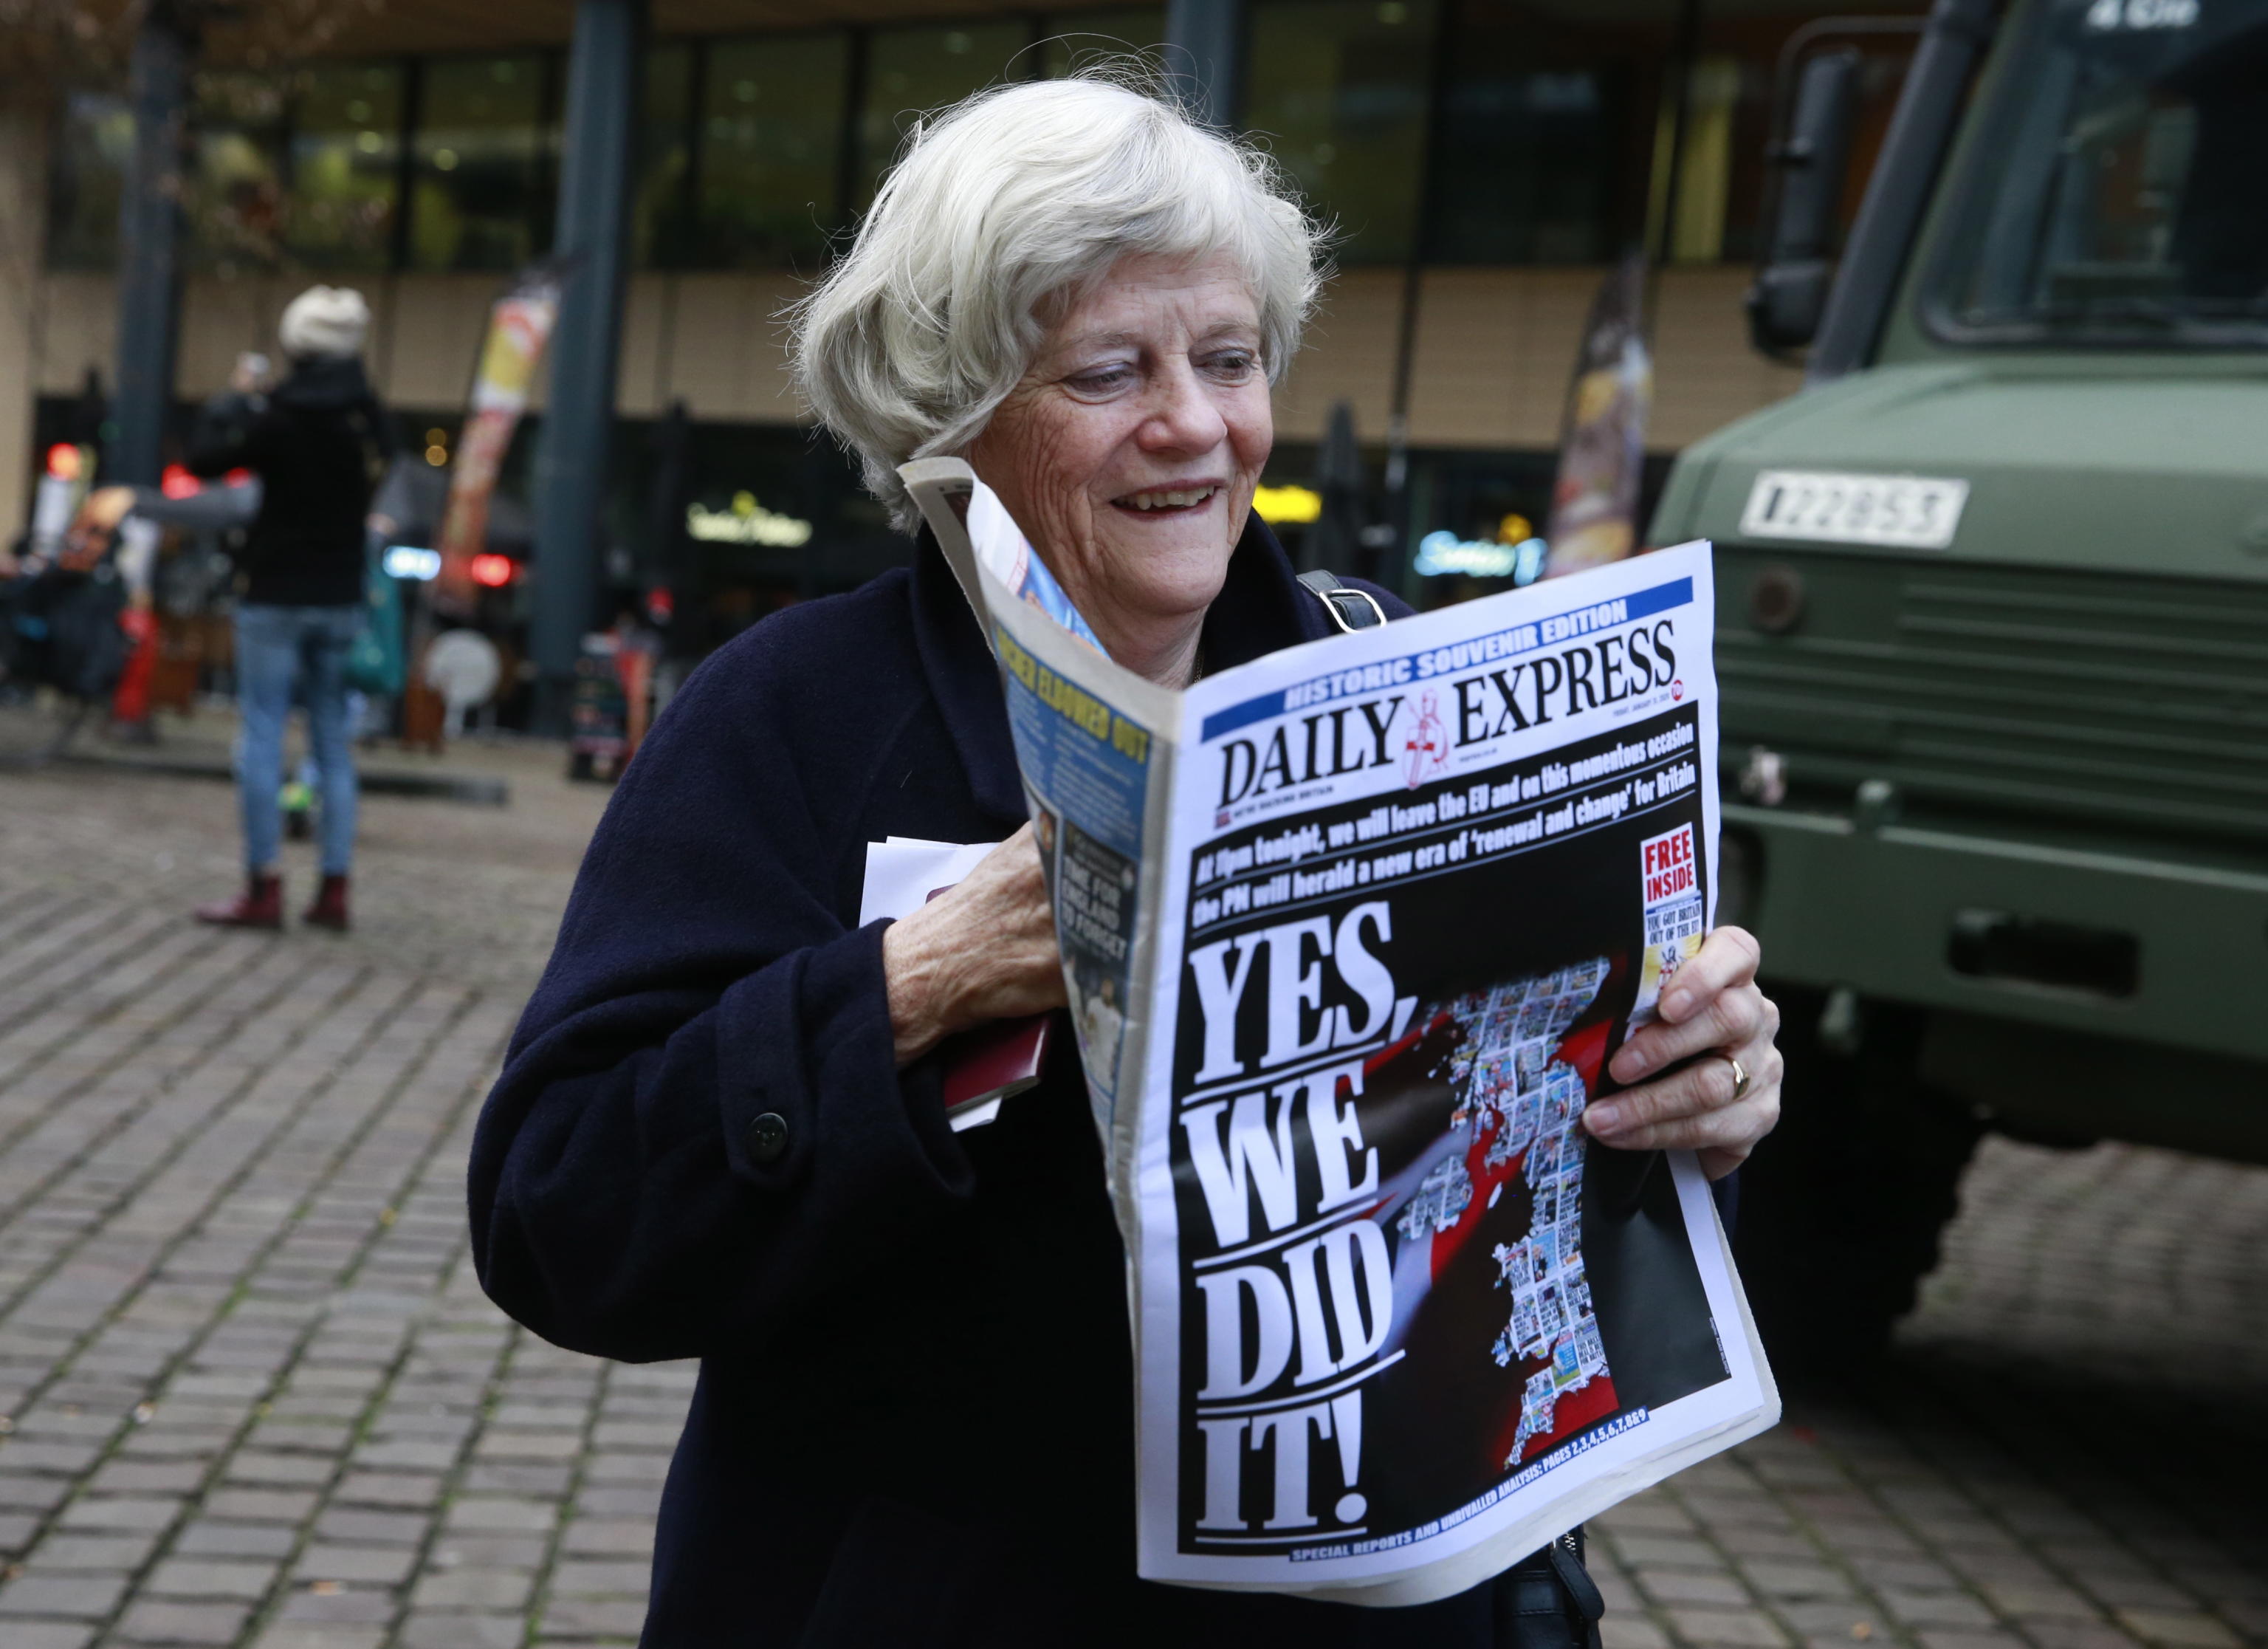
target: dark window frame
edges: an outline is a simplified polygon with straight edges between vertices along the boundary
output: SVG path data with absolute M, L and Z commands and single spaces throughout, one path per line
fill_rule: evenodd
M 835 157 L 831 182 L 835 196 L 821 233 L 829 247 L 856 217 L 845 206 L 856 172 L 858 99 L 864 83 L 867 38 L 873 26 L 839 24 L 714 34 L 672 36 L 652 44 L 688 44 L 695 49 L 695 77 L 684 125 L 684 141 L 688 144 L 688 177 L 696 180 L 701 170 L 704 125 L 711 113 L 708 103 L 710 55 L 716 48 L 761 41 L 803 41 L 838 37 L 845 40 L 843 116 L 833 137 Z M 725 273 L 765 266 L 722 263 L 705 256 L 709 240 L 696 187 L 688 195 L 688 255 L 677 263 L 644 265 L 641 273 Z
M 412 57 L 415 97 L 406 82 L 401 139 L 401 204 L 397 216 L 399 229 L 389 274 L 437 274 L 510 273 L 503 270 L 422 268 L 414 263 L 416 228 L 415 182 L 420 175 L 417 142 L 427 107 L 430 76 L 435 65 L 533 58 L 538 65 L 535 132 L 549 140 L 539 142 L 534 154 L 532 199 L 537 203 L 528 223 L 530 259 L 541 259 L 552 251 L 563 137 L 563 115 L 567 54 L 563 48 L 539 45 L 502 49 L 423 53 Z
M 394 203 L 383 247 L 373 264 L 365 267 L 293 262 L 304 255 L 291 244 L 288 233 L 279 235 L 277 246 L 280 268 L 326 274 L 392 274 L 402 267 L 400 254 L 408 215 L 409 137 L 414 126 L 420 60 L 402 54 L 362 58 L 328 60 L 281 71 L 287 74 L 318 66 L 350 72 L 357 70 L 392 70 L 399 76 L 397 116 L 389 135 L 394 144 L 392 186 Z M 299 189 L 301 156 L 298 151 L 307 94 L 303 86 L 284 97 L 277 132 L 279 146 L 277 174 L 286 226 Z
M 54 100 L 48 120 L 45 196 L 41 202 L 39 226 L 39 268 L 44 272 L 81 273 L 99 270 L 106 267 L 99 257 L 81 262 L 75 251 L 68 262 L 59 262 L 58 231 L 67 226 L 57 221 L 58 173 L 66 163 L 76 98 L 101 99 L 124 106 L 130 116 L 131 104 L 123 89 L 110 92 L 92 85 L 63 86 Z M 110 218 L 113 240 L 109 255 L 114 263 L 119 253 L 114 240 L 118 227 L 115 211 Z M 74 190 L 79 186 L 75 180 L 70 186 Z
M 688 85 L 677 135 L 687 158 L 672 211 L 683 232 L 658 236 L 652 255 L 637 265 L 639 273 L 690 273 L 729 268 L 707 257 L 701 191 L 711 54 L 725 44 L 844 36 L 841 120 L 835 133 L 834 197 L 821 228 L 829 256 L 863 211 L 858 201 L 867 163 L 864 129 L 877 39 L 897 31 L 1021 26 L 1026 37 L 1007 65 L 1020 80 L 1045 78 L 1045 44 L 1086 7 L 1056 5 L 998 13 L 654 37 L 648 47 L 683 48 L 688 54 Z M 508 57 L 535 59 L 539 74 L 535 177 L 526 227 L 534 255 L 549 250 L 556 225 L 561 108 L 565 92 L 567 50 L 541 46 L 495 51 L 392 54 L 338 62 L 395 67 L 401 75 L 400 112 L 394 136 L 395 208 L 377 273 L 418 272 L 414 261 L 420 140 L 427 127 L 430 76 L 438 63 Z M 1440 165 L 1424 166 L 1423 153 L 1439 154 L 1454 136 L 1450 101 L 1456 85 L 1458 40 L 1472 24 L 1467 0 L 1436 0 L 1435 21 L 1420 85 L 1421 159 L 1408 256 L 1380 256 L 1374 266 L 1551 268 L 1566 266 L 1560 259 L 1491 257 L 1460 252 L 1445 214 L 1447 180 Z M 1628 164 L 1626 132 L 1652 106 L 1640 74 L 1625 85 L 1609 84 L 1628 67 L 1618 59 L 1598 63 L 1609 144 L 1600 159 L 1594 239 L 1609 259 L 1632 217 L 1643 218 L 1650 184 L 1650 164 Z M 287 96 L 281 118 L 283 189 L 293 194 L 298 182 L 291 136 L 298 129 L 299 97 Z M 1256 7 L 1243 18 L 1247 37 L 1231 104 L 1241 130 L 1248 110 L 1250 39 Z M 53 211 L 40 223 L 42 268 L 79 268 L 56 262 Z M 59 155 L 67 101 L 58 100 L 51 157 Z

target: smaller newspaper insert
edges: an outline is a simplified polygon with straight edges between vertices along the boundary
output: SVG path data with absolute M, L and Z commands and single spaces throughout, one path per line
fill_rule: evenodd
M 1055 903 L 1070 999 L 1128 1265 L 1137 1371 L 1138 1572 L 1156 1581 L 1401 1606 L 1451 1595 L 1499 1572 L 1578 1522 L 1777 1422 L 1779 1402 L 1705 1181 L 1690 1154 L 1622 1153 L 1590 1144 L 1580 1113 L 1612 1087 L 1605 1065 L 1706 934 L 1717 885 L 1717 735 L 1709 546 L 1700 543 L 1279 653 L 1172 693 L 1112 664 L 995 499 L 958 460 L 927 460 L 902 469 L 998 656 L 1012 728 Z

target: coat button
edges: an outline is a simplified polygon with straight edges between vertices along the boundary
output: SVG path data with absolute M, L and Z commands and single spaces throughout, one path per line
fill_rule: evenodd
M 785 1119 L 776 1112 L 765 1112 L 756 1116 L 749 1127 L 747 1137 L 748 1154 L 755 1163 L 767 1165 L 777 1161 L 785 1152 L 788 1136 Z

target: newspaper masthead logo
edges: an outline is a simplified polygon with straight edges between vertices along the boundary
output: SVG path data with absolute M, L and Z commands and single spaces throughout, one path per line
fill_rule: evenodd
M 1364 769 L 1393 765 L 1406 753 L 1392 747 L 1391 730 L 1407 696 L 1399 694 L 1348 703 L 1277 725 L 1265 739 L 1230 738 L 1220 746 L 1221 787 L 1219 806 L 1225 810 L 1234 802 Z

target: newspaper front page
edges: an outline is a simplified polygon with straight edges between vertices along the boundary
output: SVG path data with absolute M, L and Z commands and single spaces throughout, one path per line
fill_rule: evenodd
M 1451 1595 L 1500 1571 L 1586 1517 L 1775 1423 L 1779 1403 L 1703 1177 L 1689 1153 L 1622 1153 L 1588 1143 L 1580 1113 L 1612 1086 L 1604 1066 L 1708 930 L 1715 895 L 1718 812 L 1710 551 L 1699 544 L 1272 654 L 1171 693 L 1105 658 L 993 497 L 955 460 L 904 469 L 998 656 L 1015 743 L 1056 907 L 1069 996 L 1126 1253 L 1138 1366 L 1139 1573 L 1154 1580 L 1397 1606 Z

